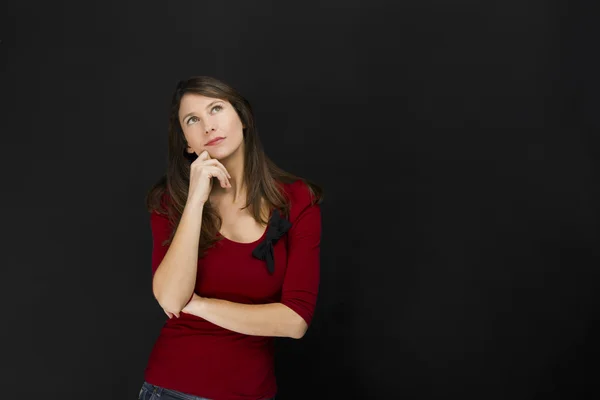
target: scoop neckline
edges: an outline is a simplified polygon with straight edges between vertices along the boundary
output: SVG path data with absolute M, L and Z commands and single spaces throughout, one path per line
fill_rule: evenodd
M 225 236 L 219 231 L 217 232 L 220 237 L 221 237 L 223 241 L 236 245 L 241 246 L 250 246 L 255 245 L 262 241 L 266 236 L 268 229 L 269 229 L 270 221 L 273 215 L 273 210 L 271 210 L 270 213 L 267 225 L 260 238 L 252 242 L 240 242 L 230 239 Z

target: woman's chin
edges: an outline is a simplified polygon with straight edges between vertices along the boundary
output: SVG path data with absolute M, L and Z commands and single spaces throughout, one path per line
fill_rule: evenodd
M 208 149 L 209 154 L 211 158 L 216 159 L 220 161 L 224 159 L 226 159 L 229 154 L 227 151 L 223 151 L 222 149 Z

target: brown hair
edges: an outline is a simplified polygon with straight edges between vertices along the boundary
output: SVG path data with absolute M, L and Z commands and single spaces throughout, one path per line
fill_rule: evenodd
M 168 162 L 166 173 L 159 178 L 146 195 L 146 206 L 149 212 L 155 211 L 167 215 L 173 228 L 169 238 L 163 245 L 170 244 L 180 220 L 188 195 L 191 162 L 197 158 L 197 154 L 191 154 L 186 151 L 187 143 L 180 124 L 178 115 L 181 100 L 184 94 L 191 93 L 229 101 L 236 111 L 243 125 L 244 155 L 244 179 L 247 189 L 247 201 L 244 208 L 248 207 L 255 220 L 264 224 L 268 223 L 261 208 L 261 204 L 278 209 L 288 218 L 289 214 L 289 202 L 282 189 L 280 183 L 291 183 L 299 179 L 307 184 L 313 199 L 313 204 L 321 203 L 323 198 L 322 188 L 309 180 L 294 175 L 281 169 L 267 157 L 260 142 L 251 105 L 243 96 L 230 86 L 215 78 L 207 76 L 195 76 L 179 82 L 172 97 L 168 130 Z M 208 201 L 204 204 L 198 254 L 202 258 L 206 250 L 219 240 L 218 234 L 222 219 Z

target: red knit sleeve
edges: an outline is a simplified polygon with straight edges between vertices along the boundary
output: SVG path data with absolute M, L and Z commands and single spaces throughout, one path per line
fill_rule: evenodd
M 310 325 L 316 304 L 319 286 L 320 274 L 320 249 L 321 227 L 321 210 L 318 204 L 310 205 L 310 200 L 308 190 L 303 184 L 298 190 L 302 190 L 302 193 L 294 195 L 296 204 L 292 204 L 292 208 L 297 207 L 293 212 L 297 217 L 291 218 L 292 226 L 288 232 L 288 251 L 287 268 L 282 288 L 282 303 L 297 313 Z
M 163 242 L 169 238 L 171 233 L 172 227 L 167 216 L 154 211 L 151 212 L 150 221 L 153 246 L 152 251 L 151 264 L 152 278 L 165 255 L 170 245 L 163 246 Z M 165 201 L 163 196 L 163 202 Z

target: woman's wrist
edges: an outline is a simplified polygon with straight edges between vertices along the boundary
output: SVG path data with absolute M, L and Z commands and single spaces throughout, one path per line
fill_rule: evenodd
M 202 220 L 203 209 L 204 207 L 204 202 L 200 202 L 188 201 L 186 204 L 182 214 L 182 219 L 185 213 L 186 217 L 188 215 L 197 220 Z
M 192 298 L 188 304 L 186 305 L 182 311 L 183 312 L 194 315 L 199 316 L 201 315 L 204 304 L 204 298 L 199 296 L 194 293 Z

